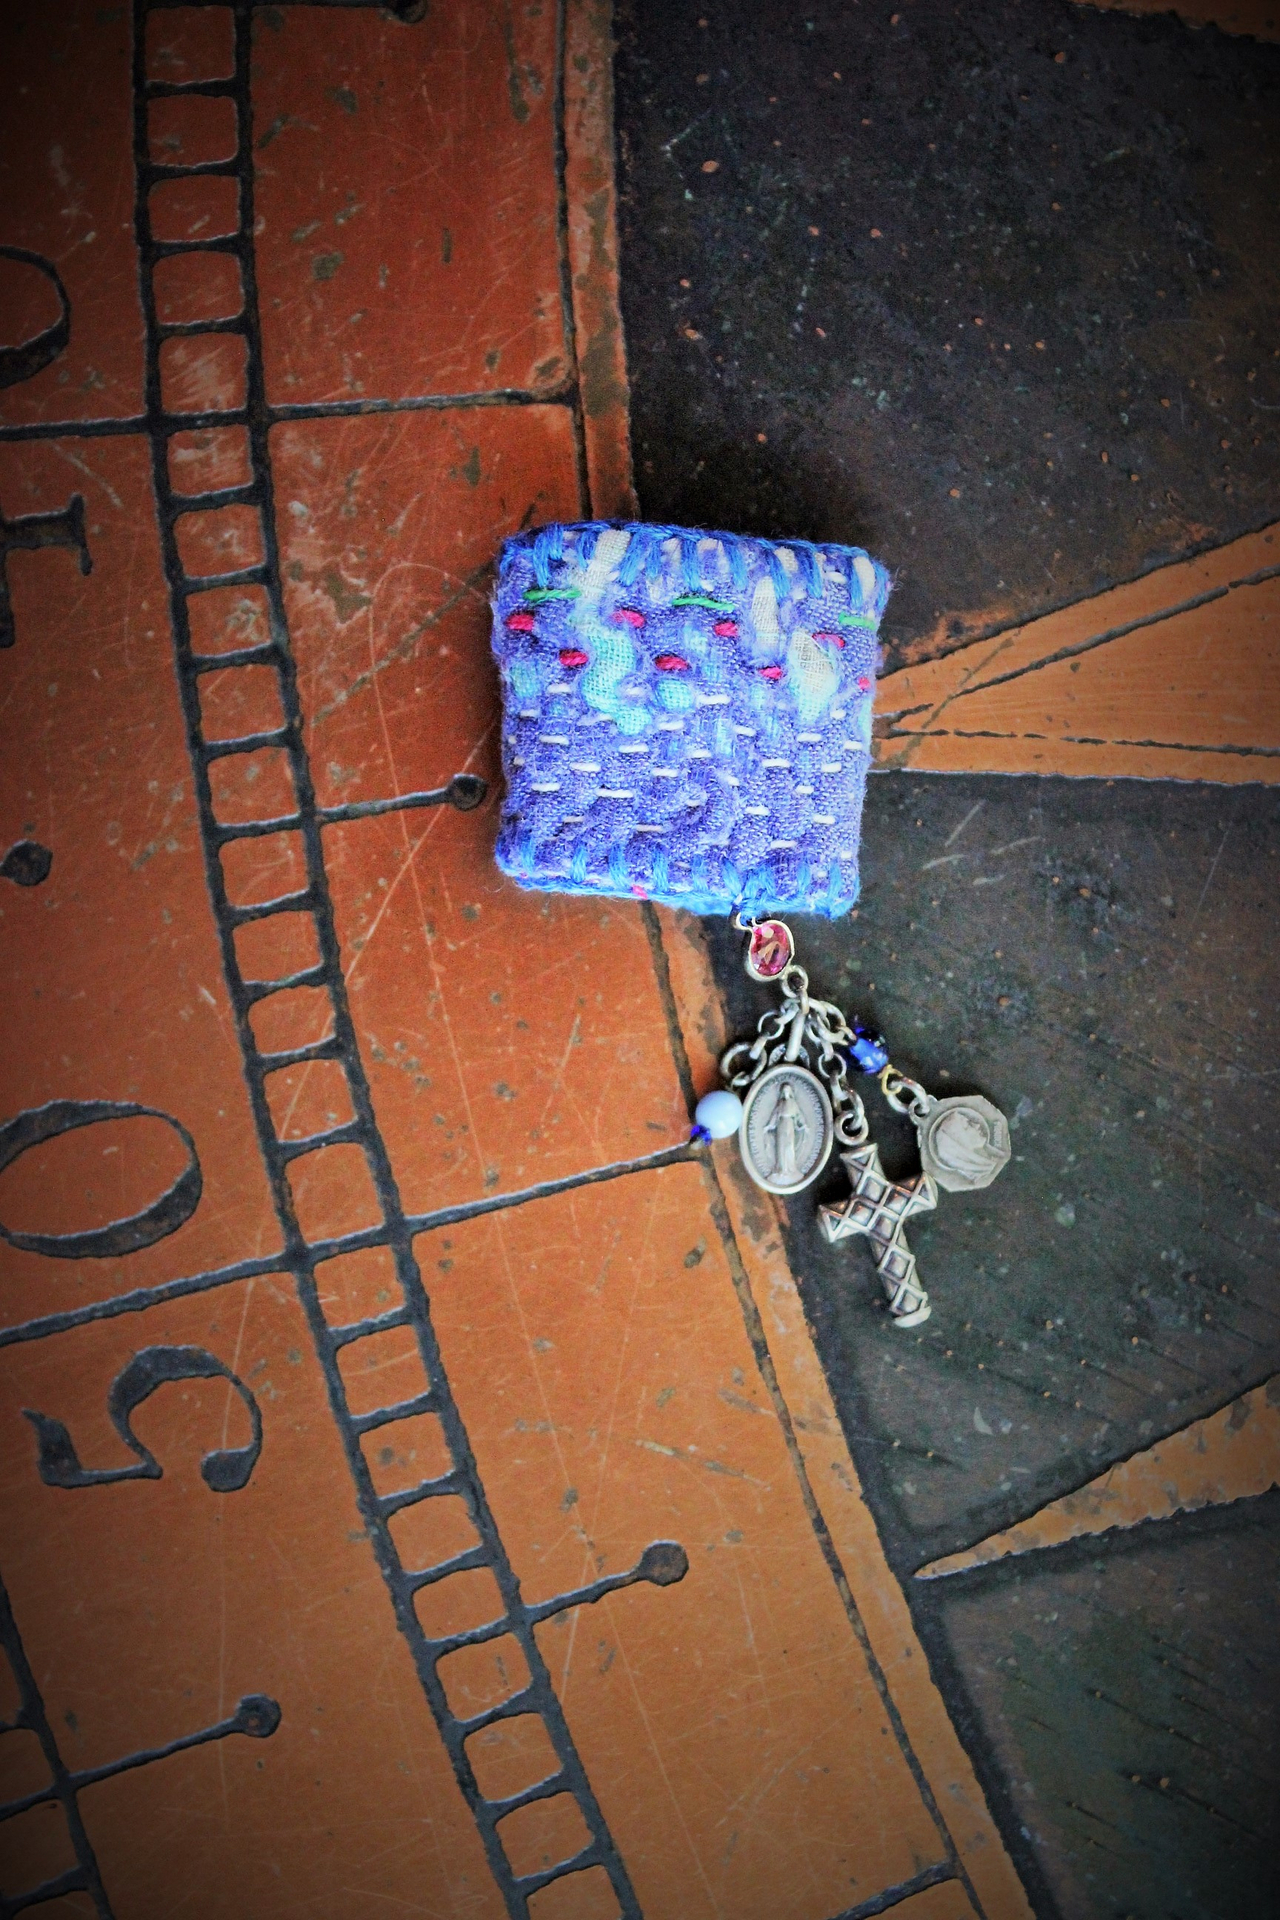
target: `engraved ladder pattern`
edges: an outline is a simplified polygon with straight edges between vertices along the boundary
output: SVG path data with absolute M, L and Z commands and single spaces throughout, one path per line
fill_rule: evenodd
M 212 901 L 259 1139 L 285 1238 L 285 1250 L 316 1345 L 368 1534 L 424 1690 L 511 1917 L 527 1920 L 529 1898 L 551 1882 L 598 1865 L 608 1876 L 625 1920 L 641 1920 L 641 1909 L 573 1741 L 534 1632 L 541 1620 L 640 1578 L 660 1585 L 681 1577 L 687 1563 L 680 1548 L 660 1542 L 632 1570 L 539 1605 L 526 1604 L 489 1507 L 466 1431 L 446 1376 L 389 1156 L 376 1122 L 345 989 L 320 836 L 328 814 L 317 806 L 302 734 L 302 718 L 284 608 L 274 521 L 266 397 L 255 279 L 250 83 L 251 4 L 233 5 L 235 60 L 230 78 L 176 83 L 148 79 L 144 29 L 157 0 L 134 0 L 135 219 L 146 330 L 146 397 L 155 493 L 176 657 Z M 392 1248 L 403 1303 L 390 1312 L 335 1329 L 323 1318 L 315 1270 L 326 1247 L 308 1243 L 298 1224 L 287 1175 L 292 1163 L 340 1144 L 358 1145 L 368 1163 L 384 1221 L 366 1240 Z M 236 333 L 245 341 L 247 376 L 243 406 L 198 414 L 167 412 L 161 393 L 160 349 L 168 339 L 207 333 Z M 429 1385 L 408 1401 L 359 1416 L 351 1412 L 336 1361 L 340 1349 L 398 1326 L 412 1328 Z M 186 95 L 225 96 L 235 103 L 237 143 L 233 158 L 196 165 L 163 164 L 149 157 L 147 108 L 154 99 Z M 210 249 L 232 255 L 240 269 L 245 297 L 239 314 L 216 322 L 160 322 L 152 276 L 159 261 Z M 559 1764 L 550 1776 L 505 1799 L 482 1795 L 466 1752 L 467 1738 L 495 1722 L 519 1714 L 541 1719 Z M 354 1119 L 305 1139 L 280 1139 L 265 1094 L 269 1075 L 313 1060 L 338 1062 L 350 1093 Z M 287 817 L 224 825 L 215 815 L 209 771 L 215 758 L 280 749 L 291 772 L 296 806 Z M 212 742 L 203 735 L 198 683 L 210 671 L 266 666 L 276 674 L 285 723 L 272 731 Z M 379 1496 L 359 1443 L 368 1431 L 425 1413 L 438 1416 L 451 1461 L 448 1472 L 405 1491 Z M 239 837 L 287 832 L 300 834 L 306 861 L 306 887 L 259 905 L 234 905 L 228 897 L 219 851 Z M 239 221 L 230 235 L 160 242 L 151 236 L 150 191 L 162 182 L 213 174 L 236 181 Z M 508 1635 L 519 1642 L 530 1676 L 526 1686 L 485 1711 L 462 1718 L 451 1709 L 437 1668 L 447 1654 Z M 501 1843 L 500 1822 L 518 1809 L 560 1793 L 574 1797 L 591 1838 L 577 1854 L 545 1869 L 517 1875 Z M 264 559 L 258 564 L 215 575 L 191 576 L 183 568 L 176 533 L 183 515 L 247 505 L 258 514 Z M 250 448 L 251 479 L 214 492 L 182 495 L 174 490 L 167 452 L 172 435 L 210 425 L 243 428 Z M 412 1503 L 460 1494 L 480 1539 L 473 1547 L 423 1569 L 403 1566 L 387 1523 Z M 233 939 L 237 928 L 275 913 L 309 915 L 318 941 L 319 962 L 282 979 L 244 978 Z M 189 604 L 197 595 L 223 587 L 261 589 L 268 607 L 269 639 L 213 656 L 193 650 Z M 414 1595 L 453 1573 L 487 1567 L 502 1594 L 502 1617 L 469 1631 L 429 1639 L 415 1612 Z M 326 994 L 333 1022 L 326 1038 L 285 1051 L 261 1052 L 248 1016 L 267 998 L 303 986 Z

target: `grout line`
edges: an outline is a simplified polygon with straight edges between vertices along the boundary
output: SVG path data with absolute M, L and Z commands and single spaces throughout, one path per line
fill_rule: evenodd
M 590 498 L 581 377 L 572 288 L 572 275 L 569 248 L 569 218 L 567 177 L 568 161 L 566 127 L 567 0 L 556 0 L 555 63 L 555 88 L 552 112 L 556 201 L 556 234 L 561 320 L 571 391 L 575 474 L 580 511 L 590 515 L 594 508 Z
M 493 407 L 546 405 L 573 406 L 576 387 L 569 381 L 545 390 L 509 389 L 352 400 L 265 404 L 268 425 L 302 420 Z M 0 424 L 0 443 L 73 438 L 92 438 L 150 434 L 153 423 L 148 414 L 112 418 Z M 169 416 L 185 430 L 222 422 L 228 410 L 216 409 Z
M 79 1307 L 44 1316 L 0 1329 L 0 1348 L 53 1336 L 88 1323 L 146 1310 L 173 1300 L 249 1279 L 290 1271 L 287 1256 L 282 1253 L 275 1256 L 246 1260 L 146 1288 L 140 1288 Z
M 870 1920 L 935 1885 L 947 1883 L 955 1878 L 948 1867 L 939 1865 L 925 1869 L 910 1879 L 871 1898 L 836 1916 L 836 1920 Z
M 147 1310 L 151 1307 L 253 1278 L 293 1272 L 287 1251 L 250 1259 L 121 1294 L 0 1329 L 0 1349 L 63 1333 L 85 1324 Z M 406 1226 L 414 1236 L 575 1190 L 699 1158 L 696 1148 L 683 1142 L 631 1160 L 607 1164 L 509 1192 L 457 1203 L 453 1206 L 405 1216 Z M 310 1245 L 315 1264 L 388 1241 L 385 1229 L 374 1227 Z
M 511 1210 L 525 1204 L 589 1186 L 699 1158 L 697 1150 L 688 1144 L 681 1144 L 625 1162 L 612 1163 L 586 1172 L 536 1184 L 531 1187 L 419 1215 L 405 1215 L 406 1225 L 413 1236 L 447 1226 L 459 1224 L 491 1213 Z

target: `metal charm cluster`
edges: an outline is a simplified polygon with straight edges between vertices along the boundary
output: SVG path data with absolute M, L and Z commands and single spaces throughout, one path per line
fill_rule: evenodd
M 703 1132 L 714 1138 L 736 1132 L 746 1170 L 761 1187 L 781 1195 L 796 1194 L 819 1177 L 837 1143 L 852 1186 L 846 1201 L 819 1208 L 821 1229 L 831 1243 L 860 1235 L 867 1239 L 896 1326 L 919 1326 L 933 1311 L 903 1229 L 913 1215 L 935 1208 L 939 1190 L 966 1191 L 986 1187 L 1010 1159 L 1009 1129 L 1003 1113 L 977 1094 L 937 1099 L 892 1066 L 882 1037 L 860 1024 L 850 1025 L 838 1006 L 810 995 L 807 972 L 796 961 L 792 931 L 778 919 L 751 924 L 737 923 L 749 936 L 745 964 L 753 980 L 778 983 L 783 1002 L 761 1016 L 754 1039 L 730 1046 L 719 1064 L 725 1087 L 700 1101 L 695 1117 Z M 876 1075 L 887 1101 L 916 1125 L 921 1164 L 920 1174 L 898 1183 L 887 1179 L 869 1129 L 862 1098 L 850 1083 L 850 1072 Z

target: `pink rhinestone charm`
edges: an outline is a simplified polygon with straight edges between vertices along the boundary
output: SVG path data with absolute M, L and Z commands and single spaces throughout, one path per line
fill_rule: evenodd
M 745 962 L 747 972 L 755 981 L 766 982 L 778 978 L 792 962 L 795 950 L 793 937 L 789 928 L 780 920 L 768 919 L 751 928 Z

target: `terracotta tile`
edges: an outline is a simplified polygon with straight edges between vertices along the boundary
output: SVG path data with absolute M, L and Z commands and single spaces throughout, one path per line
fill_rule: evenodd
M 499 1832 L 502 1844 L 516 1872 L 521 1875 L 539 1872 L 580 1852 L 589 1842 L 590 1834 L 577 1803 L 570 1795 L 559 1795 L 517 1810 L 500 1823 Z
M 6 1803 L 43 1790 L 51 1784 L 52 1774 L 37 1733 L 21 1728 L 6 1727 L 0 1735 L 0 1803 Z
M 18 1895 L 32 1891 L 44 1882 L 60 1875 L 76 1865 L 76 1856 L 65 1817 L 59 1806 L 46 1803 L 32 1808 L 5 1823 L 3 1859 L 3 1884 L 6 1892 Z
M 179 1888 L 185 1909 L 208 1920 L 259 1912 L 265 1886 L 282 1920 L 350 1913 L 354 1889 L 376 1889 L 382 1904 L 496 1920 L 503 1910 L 368 1546 L 304 1320 L 288 1286 L 258 1281 L 6 1354 L 0 1360 L 3 1504 L 12 1530 L 4 1577 L 67 1764 L 93 1767 L 214 1725 L 247 1693 L 265 1693 L 281 1706 L 279 1729 L 263 1741 L 234 1735 L 87 1789 L 80 1804 L 116 1914 L 162 1912 Z M 20 1408 L 31 1404 L 65 1421 L 85 1462 L 106 1466 L 129 1459 L 106 1418 L 105 1393 L 121 1366 L 141 1345 L 202 1345 L 236 1370 L 263 1410 L 264 1444 L 245 1488 L 214 1494 L 198 1473 L 203 1452 L 248 1438 L 249 1420 L 224 1380 L 191 1380 L 163 1387 L 137 1409 L 134 1428 L 161 1461 L 163 1478 L 68 1491 L 42 1486 L 34 1473 L 34 1435 Z
M 145 55 L 147 78 L 172 84 L 229 77 L 234 68 L 234 19 L 229 9 L 220 7 L 183 6 L 152 11 L 147 17 L 145 31 Z
M 227 96 L 188 96 L 155 99 L 149 104 L 147 125 L 149 157 L 158 164 L 169 166 L 195 166 L 234 158 L 237 147 L 236 109 L 234 101 Z
M 289 1163 L 287 1178 L 301 1232 L 310 1243 L 331 1239 L 381 1225 L 382 1210 L 365 1155 L 358 1145 L 338 1143 L 305 1155 Z
M 497 874 L 491 852 L 496 825 L 492 803 L 470 815 L 440 808 L 328 827 L 326 849 L 347 981 L 374 1094 L 407 1208 L 418 1212 L 656 1151 L 686 1137 L 687 1115 L 665 1044 L 643 922 L 632 907 L 521 893 Z M 496 687 L 489 656 L 488 565 L 504 532 L 523 517 L 574 512 L 569 418 L 558 408 L 521 410 L 299 423 L 274 431 L 278 511 L 292 637 L 317 795 L 325 806 L 433 789 L 467 769 L 496 782 Z
M 370 1318 L 400 1305 L 401 1296 L 392 1253 L 385 1247 L 374 1247 L 352 1252 L 321 1263 L 315 1271 L 321 1310 L 329 1326 L 340 1327 Z M 354 1354 L 364 1354 L 362 1343 L 348 1351 L 347 1361 L 339 1365 L 350 1368 Z M 424 1390 L 425 1382 L 419 1381 L 416 1390 Z M 347 1391 L 351 1392 L 351 1379 L 347 1377 Z M 409 1345 L 416 1354 L 416 1345 L 411 1341 Z
M 241 337 L 225 334 L 202 334 L 167 340 L 161 346 L 159 358 L 162 403 L 167 411 L 176 414 L 228 411 L 244 406 L 246 394 L 246 345 Z
M 238 190 L 234 180 L 225 176 L 162 181 L 152 188 L 148 200 L 148 216 L 153 239 L 166 242 L 205 240 L 234 234 L 238 226 Z
M 170 478 L 177 492 L 189 495 L 244 484 L 251 479 L 247 436 L 242 428 L 202 428 L 172 435 L 168 440 L 167 451 Z
M 212 251 L 184 253 L 163 258 L 155 264 L 152 283 L 159 321 L 166 325 L 231 318 L 242 310 L 244 297 L 239 265 L 235 257 L 227 253 Z
M 1117 1465 L 1082 1488 L 1051 1503 L 1023 1521 L 968 1548 L 919 1569 L 918 1578 L 937 1578 L 1012 1554 L 1022 1553 L 1180 1512 L 1259 1496 L 1280 1482 L 1280 1379 L 1273 1378 L 1205 1419 L 1197 1421 Z
M 126 1257 L 68 1261 L 7 1247 L 4 1319 L 10 1323 L 268 1251 L 279 1235 L 259 1161 L 207 895 L 151 515 L 148 459 L 137 442 L 0 447 L 0 494 L 9 512 L 58 511 L 82 488 L 93 572 L 82 577 L 73 553 L 57 548 L 9 556 L 17 642 L 0 659 L 7 723 L 24 745 L 0 766 L 0 838 L 35 838 L 53 853 L 50 875 L 39 887 L 4 887 L 0 926 L 13 1027 L 5 1061 L 4 1118 L 55 1099 L 133 1101 L 175 1117 L 195 1138 L 204 1183 L 200 1204 L 179 1231 Z M 186 1149 L 165 1124 L 136 1118 L 83 1128 L 22 1157 L 0 1179 L 0 1220 L 12 1192 L 42 1167 L 41 1230 L 106 1223 L 121 1203 L 149 1205 Z M 106 1213 L 93 1166 L 111 1177 Z
M 348 1123 L 354 1116 L 349 1087 L 342 1066 L 337 1061 L 318 1061 L 269 1074 L 264 1085 L 275 1132 L 282 1141 L 297 1140 Z
M 256 665 L 206 673 L 198 681 L 202 728 L 206 742 L 226 741 L 279 728 L 285 720 L 278 675 L 273 667 Z
M 142 321 L 130 209 L 133 193 L 130 15 L 80 0 L 52 9 L 29 0 L 6 6 L 0 25 L 0 66 L 9 77 L 4 147 L 0 157 L 0 196 L 5 208 L 3 244 L 37 253 L 61 275 L 73 319 L 65 348 L 32 377 L 0 390 L 0 417 L 9 422 L 131 417 L 142 409 Z M 58 321 L 60 300 L 48 274 L 28 264 L 0 258 L 0 304 L 6 315 L 4 341 L 17 344 Z M 74 74 L 75 110 L 67 112 L 68 76 Z
M 327 991 L 319 987 L 297 987 L 276 992 L 250 1009 L 249 1021 L 258 1049 L 264 1053 L 293 1050 L 332 1036 L 334 1022 L 332 1001 Z
M 222 825 L 241 825 L 293 817 L 297 809 L 296 791 L 287 753 L 284 748 L 268 747 L 213 760 L 208 771 L 214 817 Z
M 261 517 L 255 508 L 241 505 L 185 513 L 177 522 L 176 539 L 181 567 L 190 578 L 233 572 L 262 563 L 264 550 Z
M 496 765 L 497 679 L 489 655 L 489 574 L 499 544 L 516 526 L 579 516 L 571 415 L 564 407 L 489 408 L 291 423 L 271 433 L 280 548 L 288 615 L 319 801 L 327 805 L 436 787 L 473 762 L 486 774 Z
M 940 1858 L 941 1843 L 883 1718 L 882 1708 L 812 1530 L 786 1442 L 756 1363 L 727 1264 L 709 1229 L 701 1170 L 681 1165 L 582 1190 L 420 1236 L 415 1247 L 430 1284 L 442 1349 L 500 1531 L 531 1602 L 630 1567 L 654 1539 L 677 1538 L 690 1557 L 690 1573 L 675 1587 L 634 1586 L 586 1610 L 554 1616 L 538 1633 L 589 1773 L 648 1915 L 692 1920 L 711 1912 L 823 1920 Z M 871 1810 L 892 1803 L 889 1824 Z
M 261 223 L 259 270 L 268 391 L 274 402 L 560 387 L 568 371 L 561 302 L 554 164 L 555 9 L 499 7 L 495 0 L 459 0 L 408 26 L 369 11 L 302 14 L 290 9 L 259 13 L 254 53 L 256 204 Z M 483 169 L 486 218 L 477 218 L 477 168 Z
M 188 614 L 193 652 L 199 655 L 215 654 L 263 644 L 272 636 L 266 595 L 261 588 L 228 587 L 208 590 L 188 600 Z
M 532 1897 L 529 1903 L 531 1920 L 616 1920 L 619 1904 L 603 1869 L 593 1868 L 554 1883 Z
M 442 1657 L 438 1669 L 452 1712 L 461 1719 L 481 1714 L 526 1688 L 530 1681 L 529 1669 L 519 1644 L 511 1635 L 505 1635 L 493 1641 L 460 1649 Z
M 1280 777 L 1280 709 L 1275 662 L 1280 655 L 1280 530 L 1268 528 L 1035 621 L 886 677 L 877 686 L 877 752 L 881 764 L 921 771 L 988 771 L 1272 782 Z
M 383 1430 L 376 1429 L 362 1439 L 362 1448 L 369 1466 L 375 1488 L 380 1495 L 401 1491 L 449 1472 L 451 1460 L 439 1418 L 432 1414 L 419 1414 L 398 1421 Z M 498 1617 L 503 1611 L 500 1601 L 492 1611 L 478 1611 L 473 1624 L 479 1624 Z M 417 1598 L 420 1615 L 427 1596 L 434 1589 L 427 1589 Z M 474 1570 L 486 1581 L 492 1584 L 492 1576 L 483 1570 Z M 493 1589 L 491 1585 L 486 1591 L 491 1599 Z
M 403 1326 L 367 1335 L 339 1350 L 338 1364 L 349 1408 L 354 1415 L 404 1403 L 426 1392 L 429 1385 L 413 1330 Z M 398 1289 L 392 1304 L 399 1305 Z M 346 1324 L 346 1315 L 334 1324 Z

